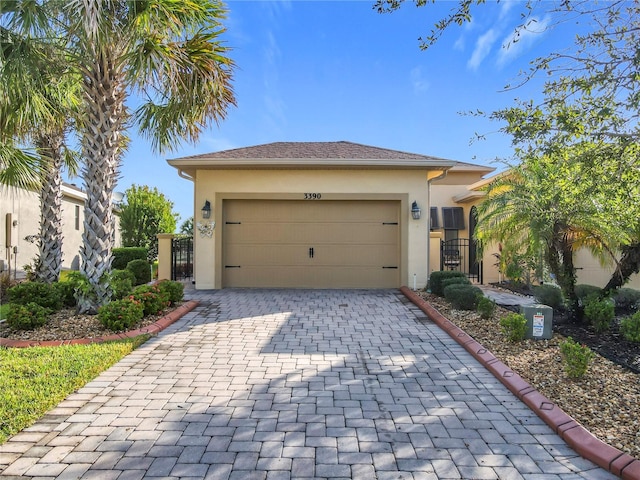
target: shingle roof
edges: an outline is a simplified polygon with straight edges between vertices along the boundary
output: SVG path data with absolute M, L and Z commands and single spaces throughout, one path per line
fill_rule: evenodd
M 277 142 L 254 146 L 221 151 L 212 153 L 183 157 L 178 160 L 195 159 L 345 159 L 364 160 L 368 159 L 393 160 L 451 161 L 440 158 L 359 144 L 345 141 L 335 142 Z

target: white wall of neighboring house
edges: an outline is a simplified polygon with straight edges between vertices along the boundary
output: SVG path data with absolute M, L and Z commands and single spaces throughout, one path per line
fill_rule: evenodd
M 612 274 L 615 270 L 615 264 L 612 262 L 607 265 L 601 265 L 600 261 L 593 256 L 587 249 L 581 249 L 576 253 L 574 261 L 577 271 L 577 284 L 585 284 L 594 285 L 600 287 L 604 287 L 608 282 Z M 640 290 L 640 275 L 633 275 L 624 287 Z
M 24 265 L 32 264 L 38 253 L 38 243 L 40 213 L 39 194 L 32 191 L 4 186 L 0 186 L 0 270 L 16 272 L 18 277 L 24 276 Z M 80 250 L 82 243 L 83 224 L 85 193 L 80 189 L 72 185 L 63 184 L 62 189 L 62 215 L 63 249 L 62 268 L 66 270 L 78 270 L 80 266 Z M 115 245 L 120 246 L 119 218 L 116 214 L 116 234 Z M 6 221 L 10 214 L 10 222 Z M 6 235 L 8 229 L 11 235 Z

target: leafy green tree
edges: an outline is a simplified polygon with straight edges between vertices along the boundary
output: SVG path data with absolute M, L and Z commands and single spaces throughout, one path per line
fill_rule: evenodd
M 123 246 L 128 247 L 143 247 L 148 249 L 148 260 L 152 262 L 157 256 L 158 250 L 157 233 L 171 233 L 175 232 L 178 215 L 173 212 L 173 203 L 155 188 L 151 189 L 147 186 L 136 186 L 135 184 L 125 191 L 125 199 L 121 206 L 120 224 Z
M 193 216 L 191 216 L 182 223 L 180 227 L 180 233 L 185 235 L 192 236 L 193 236 L 194 231 L 194 227 L 193 222 L 194 221 Z
M 101 280 L 109 272 L 115 229 L 112 198 L 123 153 L 127 145 L 126 130 L 136 124 L 142 135 L 150 138 L 153 149 L 160 152 L 176 147 L 181 140 L 196 141 L 204 128 L 225 118 L 227 109 L 235 103 L 231 82 L 234 65 L 220 37 L 224 30 L 221 22 L 225 14 L 223 4 L 216 0 L 159 0 L 152 2 L 119 0 L 75 1 L 46 0 L 37 4 L 43 7 L 42 13 L 29 1 L 9 2 L 12 8 L 24 14 L 31 12 L 46 19 L 47 29 L 35 22 L 31 23 L 32 34 L 44 41 L 51 38 L 51 26 L 55 26 L 55 38 L 64 38 L 65 75 L 79 76 L 83 101 L 78 126 L 84 168 L 82 172 L 87 199 L 85 205 L 81 272 L 86 276 L 93 291 L 79 301 L 80 311 L 95 313 L 98 307 L 110 299 L 109 285 Z M 137 95 L 135 107 L 128 105 L 126 100 L 133 94 Z
M 540 158 L 530 158 L 523 164 L 512 168 L 488 185 L 485 198 L 478 207 L 478 220 L 476 236 L 482 246 L 499 241 L 510 250 L 528 256 L 535 252 L 541 252 L 548 267 L 570 305 L 577 310 L 578 300 L 575 292 L 576 274 L 574 255 L 579 248 L 588 248 L 603 261 L 611 260 L 613 253 L 610 246 L 622 241 L 623 232 L 618 231 L 615 222 L 603 218 L 608 214 L 600 206 L 606 192 L 598 189 L 599 178 L 588 176 L 590 155 L 594 155 L 594 147 L 590 145 L 573 148 L 574 158 L 570 160 L 564 156 L 548 156 Z

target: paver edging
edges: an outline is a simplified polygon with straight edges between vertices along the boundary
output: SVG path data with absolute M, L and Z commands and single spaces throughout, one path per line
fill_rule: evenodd
M 153 323 L 135 330 L 120 333 L 116 333 L 102 337 L 88 338 L 82 338 L 67 340 L 43 341 L 16 340 L 4 338 L 0 338 L 0 347 L 14 348 L 41 347 L 51 347 L 56 346 L 101 343 L 109 341 L 120 340 L 132 338 L 146 334 L 154 335 L 163 330 L 194 309 L 200 303 L 195 300 L 191 300 L 184 303 Z
M 470 336 L 443 315 L 415 292 L 404 285 L 400 289 L 403 294 L 435 323 L 448 333 L 454 340 L 462 346 L 515 395 L 526 404 L 573 449 L 584 458 L 592 462 L 625 480 L 640 480 L 640 460 L 633 457 L 606 443 L 596 437 L 560 408 L 539 392 L 521 377 L 498 359 L 488 350 L 475 340 L 470 341 Z M 477 353 L 482 350 L 482 354 Z

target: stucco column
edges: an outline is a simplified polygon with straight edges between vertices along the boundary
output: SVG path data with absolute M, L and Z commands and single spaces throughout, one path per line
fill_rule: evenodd
M 172 279 L 172 242 L 174 234 L 157 234 L 158 242 L 158 280 L 168 279 Z

